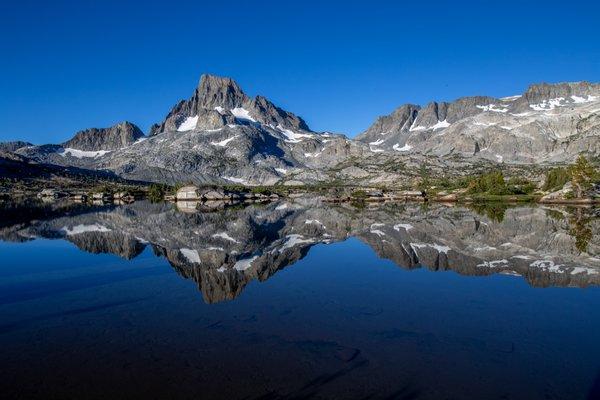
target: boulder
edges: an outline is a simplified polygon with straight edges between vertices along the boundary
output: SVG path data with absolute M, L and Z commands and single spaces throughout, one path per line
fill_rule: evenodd
M 227 196 L 223 190 L 219 189 L 216 189 L 212 190 L 208 190 L 202 193 L 201 197 L 205 200 L 220 200 L 225 199 L 230 197 L 228 196 Z
M 70 199 L 74 201 L 81 202 L 85 202 L 87 199 L 87 195 L 85 194 L 74 194 L 70 196 Z
M 367 196 L 370 197 L 383 197 L 383 191 L 378 189 L 371 189 L 367 191 Z
M 200 192 L 198 187 L 191 185 L 187 186 L 185 186 L 179 189 L 176 194 L 176 199 L 179 200 L 200 200 L 201 198 Z
M 541 203 L 554 203 L 563 202 L 567 201 L 569 196 L 572 192 L 572 186 L 571 182 L 567 182 L 561 189 L 547 194 L 542 197 L 539 201 Z
M 198 212 L 198 208 L 199 202 L 190 200 L 186 201 L 177 200 L 176 205 L 177 209 L 182 212 L 189 213 L 194 213 Z
M 66 193 L 61 192 L 54 189 L 43 189 L 38 195 L 39 198 L 56 198 L 65 197 Z
M 435 200 L 437 201 L 448 202 L 453 202 L 458 201 L 458 195 L 455 193 L 449 193 L 451 194 L 438 195 Z
M 113 199 L 124 199 L 122 198 L 126 197 L 130 196 L 128 192 L 118 192 L 113 194 Z
M 103 192 L 99 192 L 97 193 L 93 193 L 92 198 L 94 200 L 104 200 L 112 198 L 112 197 L 109 193 Z

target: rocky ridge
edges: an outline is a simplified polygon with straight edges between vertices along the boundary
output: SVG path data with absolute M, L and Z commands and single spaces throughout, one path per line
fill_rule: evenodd
M 77 132 L 75 136 L 61 145 L 67 150 L 77 150 L 94 152 L 97 151 L 110 151 L 117 150 L 132 144 L 145 136 L 139 127 L 127 121 L 125 121 L 108 128 L 91 128 Z
M 354 140 L 338 134 L 313 132 L 303 119 L 278 107 L 262 96 L 248 97 L 233 79 L 203 74 L 192 96 L 177 103 L 162 121 L 154 125 L 147 137 L 133 124 L 126 122 L 108 128 L 83 130 L 63 144 L 38 146 L 5 144 L 6 149 L 39 163 L 108 171 L 123 178 L 171 184 L 181 182 L 258 185 L 284 184 L 289 185 L 324 182 L 350 182 L 356 185 L 395 185 L 416 178 L 420 166 L 427 165 L 433 174 L 458 175 L 495 166 L 526 171 L 533 165 L 571 162 L 581 153 L 593 158 L 600 155 L 600 85 L 583 82 L 533 85 L 522 95 L 498 99 L 484 96 L 464 97 L 452 102 L 432 102 L 424 107 L 412 104 L 403 105 L 387 116 L 380 117 L 373 125 Z
M 405 154 L 419 154 L 439 157 L 458 156 L 470 159 L 484 159 L 498 163 L 528 164 L 535 163 L 570 162 L 581 153 L 593 157 L 600 153 L 600 129 L 598 124 L 600 113 L 600 85 L 584 82 L 577 83 L 543 84 L 531 85 L 523 95 L 501 98 L 476 96 L 460 98 L 453 102 L 431 102 L 425 107 L 409 104 L 401 106 L 389 115 L 378 118 L 373 125 L 355 139 L 369 145 L 371 152 L 395 152 Z

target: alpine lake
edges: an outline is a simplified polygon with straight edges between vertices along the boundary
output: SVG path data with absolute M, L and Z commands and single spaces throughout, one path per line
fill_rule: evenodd
M 600 399 L 600 208 L 489 203 L 480 205 L 399 203 L 330 205 L 308 197 L 255 204 L 137 202 L 130 204 L 85 205 L 58 201 L 1 204 L 0 209 L 0 338 L 2 399 L 119 399 L 123 398 L 260 399 Z

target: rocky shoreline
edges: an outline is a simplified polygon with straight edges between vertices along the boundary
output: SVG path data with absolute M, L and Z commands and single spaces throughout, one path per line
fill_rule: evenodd
M 465 190 L 430 192 L 422 190 L 407 190 L 353 187 L 266 187 L 230 187 L 186 185 L 175 191 L 167 191 L 153 197 L 151 186 L 109 187 L 84 189 L 80 188 L 31 188 L 27 191 L 17 190 L 0 192 L 0 200 L 37 198 L 43 201 L 52 201 L 58 199 L 64 199 L 75 202 L 101 204 L 105 203 L 126 204 L 143 199 L 172 202 L 179 204 L 222 202 L 234 204 L 248 202 L 267 202 L 288 198 L 311 196 L 327 203 L 427 202 L 450 203 L 478 203 L 491 202 L 581 205 L 600 205 L 600 197 L 595 196 L 572 198 L 564 196 L 564 191 L 548 193 L 541 192 L 531 195 L 507 195 L 495 196 L 471 195 Z

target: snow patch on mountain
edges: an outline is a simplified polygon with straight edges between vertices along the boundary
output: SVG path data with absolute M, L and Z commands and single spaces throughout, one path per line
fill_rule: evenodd
M 406 144 L 402 147 L 399 146 L 399 144 L 395 144 L 393 147 L 393 149 L 397 151 L 402 152 L 408 151 L 412 149 L 412 146 Z
M 198 115 L 192 117 L 188 117 L 181 123 L 177 129 L 177 131 L 182 132 L 192 130 L 195 128 L 198 121 Z
M 499 108 L 494 104 L 491 104 L 487 105 L 477 105 L 475 106 L 485 112 L 493 112 L 504 113 L 508 112 L 508 108 Z
M 411 224 L 404 224 L 400 223 L 393 226 L 393 229 L 397 231 L 400 231 L 401 228 L 405 229 L 407 231 L 414 228 Z
M 560 103 L 565 101 L 565 97 L 559 97 L 557 98 L 556 98 L 545 100 L 540 103 L 536 104 L 531 104 L 530 107 L 531 108 L 536 111 L 546 111 L 555 109 L 556 107 L 560 107 L 566 105 Z
M 256 122 L 256 120 L 250 116 L 250 115 L 249 111 L 242 107 L 237 107 L 233 109 L 232 108 L 231 112 L 237 119 L 242 120 L 253 122 Z
M 183 256 L 189 261 L 192 263 L 200 264 L 201 262 L 198 251 L 196 250 L 185 248 L 181 248 L 180 251 Z
M 219 142 L 211 142 L 211 145 L 222 147 L 224 147 L 229 143 L 238 137 L 237 136 L 236 134 L 235 136 L 225 139 Z
M 298 133 L 293 131 L 289 129 L 287 129 L 280 125 L 277 125 L 276 129 L 279 131 L 287 138 L 286 141 L 292 143 L 297 143 L 301 141 L 303 139 L 312 137 L 312 135 L 308 134 Z
M 248 269 L 252 266 L 252 263 L 259 257 L 257 256 L 253 256 L 253 257 L 242 259 L 236 262 L 234 266 L 234 269 L 240 271 L 244 271 Z
M 213 238 L 219 238 L 227 240 L 235 243 L 239 243 L 239 241 L 230 236 L 227 232 L 221 232 L 212 235 Z
M 63 151 L 58 153 L 60 156 L 65 157 L 69 155 L 73 157 L 81 159 L 82 158 L 95 158 L 104 156 L 106 154 L 112 152 L 109 150 L 90 151 L 86 151 L 70 148 L 64 148 Z
M 574 103 L 578 104 L 592 102 L 598 99 L 598 97 L 596 96 L 588 95 L 587 98 L 572 95 L 571 98 L 572 99 Z
M 100 224 L 93 224 L 87 225 L 82 224 L 72 227 L 74 228 L 63 227 L 61 230 L 66 233 L 67 236 L 70 236 L 90 232 L 109 232 L 112 230 Z
M 446 120 L 442 120 L 444 121 L 439 121 L 430 128 L 434 130 L 440 129 L 443 129 L 449 127 L 451 124 Z

